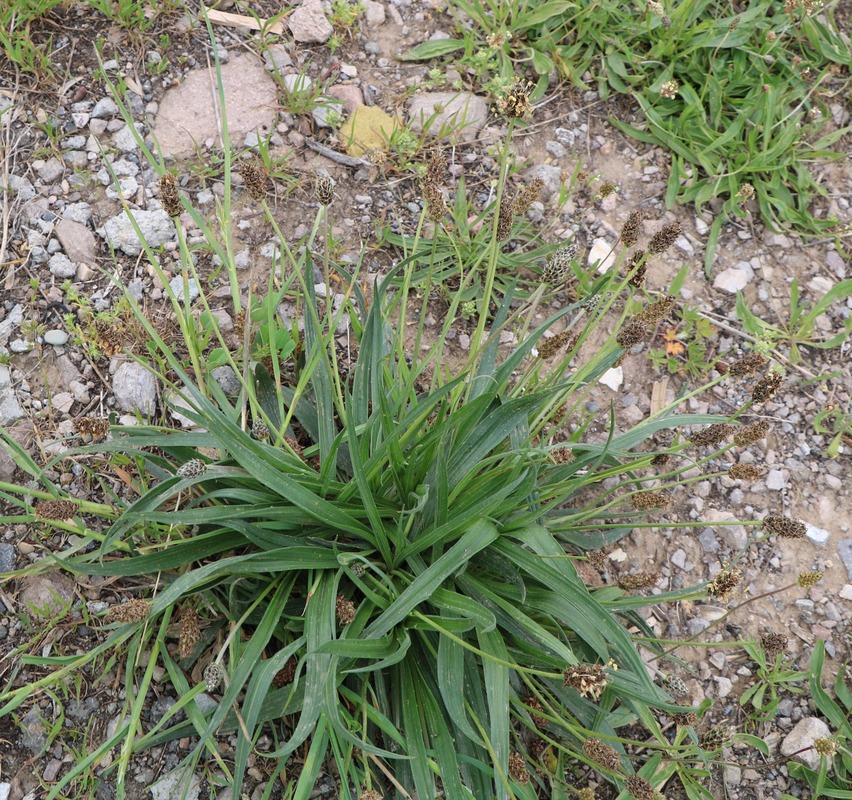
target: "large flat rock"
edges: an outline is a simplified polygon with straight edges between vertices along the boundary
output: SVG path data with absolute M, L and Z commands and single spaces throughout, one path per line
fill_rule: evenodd
M 221 146 L 219 123 L 216 111 L 218 104 L 218 89 L 215 70 L 200 69 L 190 72 L 184 82 L 166 92 L 160 104 L 154 130 L 162 154 L 182 158 L 192 156 L 208 139 L 213 138 L 217 146 Z M 221 67 L 221 72 L 229 134 L 233 145 L 241 148 L 248 133 L 255 132 L 260 136 L 267 136 L 272 128 L 277 110 L 277 97 L 276 84 L 261 62 L 249 55 L 233 58 Z

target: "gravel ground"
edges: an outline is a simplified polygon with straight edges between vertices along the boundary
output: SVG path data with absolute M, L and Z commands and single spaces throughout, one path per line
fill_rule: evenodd
M 63 452 L 73 432 L 74 418 L 115 413 L 121 422 L 163 409 L 160 387 L 126 352 L 141 352 L 130 330 L 116 344 L 108 329 L 93 331 L 100 356 L 82 347 L 66 320 L 112 309 L 122 295 L 110 279 L 118 277 L 154 320 L 169 324 L 163 284 L 139 255 L 141 247 L 115 189 L 116 179 L 149 244 L 163 246 L 170 275 L 179 275 L 174 225 L 159 203 L 157 178 L 102 80 L 92 50 L 78 45 L 67 73 L 76 77 L 53 92 L 20 89 L 5 75 L 0 107 L 13 107 L 2 119 L 6 175 L 0 313 L 0 421 L 38 460 Z M 789 636 L 792 663 L 805 670 L 816 638 L 826 640 L 828 679 L 849 658 L 852 611 L 852 523 L 849 470 L 852 441 L 843 442 L 837 459 L 825 455 L 831 437 L 814 431 L 814 416 L 830 404 L 852 413 L 852 361 L 846 346 L 828 351 L 802 348 L 802 363 L 792 364 L 783 345 L 774 353 L 788 370 L 783 392 L 754 416 L 772 423 L 769 437 L 729 458 L 766 467 L 766 476 L 751 483 L 697 475 L 659 518 L 662 522 L 707 521 L 697 528 L 640 528 L 609 551 L 604 580 L 654 569 L 657 593 L 711 579 L 746 544 L 746 529 L 717 523 L 783 513 L 804 520 L 809 530 L 804 540 L 770 540 L 750 549 L 743 563 L 745 600 L 794 583 L 799 571 L 822 570 L 825 579 L 811 589 L 794 588 L 743 607 L 707 631 L 725 610 L 709 603 L 661 606 L 646 614 L 647 624 L 661 637 L 717 642 L 718 647 L 679 649 L 682 664 L 664 666 L 686 680 L 691 701 L 713 700 L 712 720 L 744 729 L 747 721 L 737 698 L 752 682 L 755 666 L 735 644 L 773 630 Z M 417 187 L 402 172 L 382 171 L 360 156 L 326 157 L 313 144 L 343 152 L 327 126 L 329 110 L 346 115 L 359 106 L 417 121 L 419 108 L 452 110 L 440 87 L 428 86 L 428 66 L 397 63 L 399 50 L 448 31 L 449 21 L 425 4 L 368 2 L 366 17 L 334 56 L 319 44 L 330 34 L 323 12 L 305 3 L 290 21 L 292 33 L 261 57 L 248 31 L 216 27 L 217 48 L 224 68 L 232 142 L 256 150 L 259 137 L 267 137 L 274 158 L 287 157 L 288 179 L 278 180 L 270 203 L 291 243 L 307 233 L 312 201 L 302 183 L 319 168 L 335 178 L 334 235 L 342 244 L 342 258 L 353 260 L 381 221 L 396 230 L 411 230 L 421 210 Z M 678 298 L 715 321 L 714 357 L 722 361 L 748 344 L 735 317 L 736 292 L 741 290 L 753 313 L 772 321 L 784 313 L 794 277 L 807 298 L 819 297 L 852 271 L 833 241 L 805 243 L 792 234 L 772 234 L 756 220 L 725 226 L 710 280 L 701 269 L 710 214 L 664 207 L 667 154 L 624 138 L 607 123 L 608 114 L 630 121 L 633 110 L 563 88 L 542 104 L 515 142 L 521 178 L 541 177 L 546 186 L 529 215 L 554 240 L 578 231 L 592 260 L 609 248 L 631 210 L 645 208 L 644 237 L 677 220 L 684 229 L 674 248 L 649 268 L 648 288 L 663 291 L 684 263 L 692 265 Z M 216 160 L 217 118 L 211 111 L 207 32 L 188 17 L 169 21 L 171 46 L 122 42 L 102 67 L 111 80 L 124 78 L 137 133 L 179 167 L 181 191 L 210 219 L 225 188 Z M 24 609 L 59 596 L 77 609 L 55 634 L 80 647 L 92 647 L 101 633 L 83 622 L 81 605 L 97 614 L 134 587 L 48 575 L 21 580 L 0 592 L 0 674 L 9 674 L 9 654 L 34 635 Z M 63 773 L 74 756 L 60 736 L 45 753 L 44 719 L 54 713 L 50 699 L 38 698 L 17 720 L 0 720 L 5 751 L 0 797 L 19 800 Z M 644 353 L 633 353 L 586 406 L 598 414 L 601 432 L 614 402 L 621 425 L 631 427 L 649 415 L 655 391 L 673 399 L 690 378 L 656 372 Z M 482 98 L 470 97 L 466 126 L 452 152 L 450 171 L 484 205 L 497 170 L 491 149 L 502 127 Z M 789 778 L 783 760 L 768 767 L 755 762 L 755 751 L 734 747 L 708 787 L 717 798 L 808 797 L 808 790 Z M 243 289 L 266 280 L 276 243 L 236 172 L 232 220 Z M 784 697 L 773 720 L 748 729 L 771 744 L 774 760 L 825 734 L 808 693 Z M 192 745 L 184 740 L 145 753 L 134 761 L 130 797 L 176 798 L 174 769 Z M 120 685 L 106 681 L 65 708 L 68 730 L 92 721 L 95 741 L 106 735 L 124 697 Z M 23 567 L 65 543 L 59 536 L 44 541 L 25 523 L 0 529 L 0 572 Z M 559 186 L 580 160 L 585 173 L 614 181 L 620 190 L 597 205 L 581 192 L 556 209 Z M 820 170 L 829 195 L 825 210 L 851 223 L 852 167 L 848 158 Z M 748 388 L 728 380 L 687 404 L 692 412 L 729 414 L 748 399 Z M 291 91 L 330 81 L 329 101 L 301 113 L 285 110 L 286 93 L 270 77 L 273 66 Z M 224 330 L 232 329 L 227 287 L 215 274 L 216 263 L 199 251 L 199 268 Z M 86 496 L 82 472 L 74 463 L 50 476 L 74 496 Z M 816 322 L 819 334 L 828 337 L 852 311 L 852 300 L 844 300 Z M 175 701 L 167 685 L 147 710 L 146 725 L 154 725 Z M 371 250 L 364 262 L 372 273 L 386 269 L 392 256 Z M 186 796 L 230 797 L 198 778 Z M 20 479 L 11 458 L 0 452 L 0 481 Z M 253 798 L 263 792 L 265 778 L 258 765 L 251 773 Z M 203 243 L 202 233 L 185 214 L 190 247 Z M 460 354 L 470 343 L 462 328 L 449 332 Z M 45 119 L 61 132 L 52 145 L 43 134 Z M 317 786 L 316 796 L 334 796 L 331 778 Z M 849 109 L 831 107 L 838 124 L 847 124 Z M 24 669 L 14 682 L 35 678 L 36 670 Z

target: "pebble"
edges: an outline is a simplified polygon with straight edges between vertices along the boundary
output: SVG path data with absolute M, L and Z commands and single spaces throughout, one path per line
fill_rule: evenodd
M 828 541 L 830 537 L 830 532 L 824 529 L 814 526 L 809 523 L 805 523 L 806 527 L 806 537 L 816 544 L 824 546 Z
M 57 253 L 50 257 L 48 263 L 48 267 L 51 274 L 59 278 L 71 278 L 76 274 L 77 264 L 73 263 L 64 253 Z
M 749 283 L 749 277 L 744 271 L 736 268 L 729 268 L 718 274 L 715 279 L 713 284 L 714 288 L 731 294 L 735 294 L 739 291 L 743 290 Z
M 57 329 L 51 329 L 46 332 L 43 337 L 45 342 L 50 345 L 59 347 L 65 345 L 69 339 L 69 335 L 64 331 Z
M 14 569 L 16 558 L 16 550 L 14 545 L 7 543 L 2 543 L 0 546 L 0 573 L 4 573 L 12 571 Z
M 157 397 L 157 383 L 153 375 L 141 364 L 134 362 L 129 362 L 119 366 L 113 377 L 113 393 L 117 404 L 121 410 L 131 412 L 137 410 L 144 416 L 153 414 L 156 409 Z
M 781 743 L 780 748 L 781 755 L 790 756 L 795 760 L 815 770 L 819 768 L 820 755 L 811 747 L 817 740 L 823 738 L 828 738 L 832 735 L 829 727 L 822 720 L 815 717 L 805 717 L 794 727 Z
M 785 488 L 786 484 L 785 476 L 785 472 L 781 470 L 770 470 L 766 477 L 765 482 L 767 488 L 774 491 L 779 491 Z
M 847 572 L 848 580 L 852 581 L 852 539 L 843 539 L 838 542 L 837 547 L 837 552 L 846 568 Z
M 169 282 L 170 289 L 177 298 L 179 302 L 185 302 L 188 293 L 189 304 L 199 297 L 199 289 L 197 282 L 194 278 L 188 278 L 185 288 L 183 276 L 177 276 Z

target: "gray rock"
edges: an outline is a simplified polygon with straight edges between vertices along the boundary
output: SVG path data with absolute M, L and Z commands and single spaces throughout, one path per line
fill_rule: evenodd
M 774 491 L 778 491 L 783 490 L 786 484 L 785 475 L 785 471 L 781 470 L 770 470 L 766 477 L 765 482 L 767 489 Z
M 4 346 L 7 343 L 13 332 L 22 323 L 24 318 L 22 305 L 18 304 L 13 307 L 0 324 L 0 346 Z
M 137 302 L 141 302 L 143 297 L 144 283 L 142 279 L 137 278 L 133 280 L 128 284 L 127 289 L 128 294 Z
M 92 207 L 88 202 L 82 202 L 73 203 L 66 205 L 61 214 L 63 219 L 75 222 L 84 225 L 88 224 L 92 219 Z
M 193 277 L 187 280 L 186 289 L 184 286 L 184 281 L 182 276 L 177 276 L 169 282 L 170 289 L 180 302 L 184 302 L 187 294 L 191 304 L 199 295 L 199 290 L 197 282 Z
M 697 539 L 703 550 L 708 553 L 714 553 L 719 551 L 720 547 L 718 540 L 712 528 L 708 527 L 702 530 L 698 535 Z
M 807 717 L 800 720 L 780 744 L 780 752 L 785 756 L 791 756 L 796 760 L 814 770 L 819 769 L 820 756 L 812 747 L 817 740 L 830 737 L 831 733 L 827 724 L 816 717 Z
M 373 28 L 378 27 L 385 23 L 386 19 L 386 14 L 385 9 L 382 3 L 371 0 L 366 0 L 363 3 L 365 9 L 364 16 L 368 27 Z
M 104 97 L 97 102 L 91 112 L 91 117 L 94 119 L 109 119 L 117 115 L 119 111 L 117 104 L 110 97 Z
M 264 53 L 264 63 L 267 70 L 282 73 L 285 68 L 292 66 L 292 58 L 284 45 L 276 44 L 268 48 Z
M 121 152 L 128 153 L 134 152 L 138 146 L 136 135 L 141 135 L 142 123 L 135 123 L 136 129 L 136 134 L 133 129 L 126 125 L 114 134 L 113 139 L 114 144 Z
M 175 229 L 174 224 L 166 212 L 160 208 L 156 210 L 137 210 L 132 212 L 145 240 L 150 247 L 155 248 L 173 240 L 175 236 Z M 111 247 L 121 250 L 128 255 L 138 255 L 142 250 L 142 246 L 127 212 L 123 212 L 109 219 L 97 233 L 102 236 Z
M 64 165 L 59 159 L 52 157 L 42 166 L 37 169 L 36 172 L 41 180 L 46 184 L 51 184 L 60 179 L 64 173 Z
M 9 368 L 0 364 L 0 425 L 6 426 L 14 422 L 23 416 L 23 411 L 18 402 L 13 388 L 11 382 L 11 376 Z
M 749 284 L 749 278 L 746 272 L 742 270 L 734 268 L 729 268 L 718 274 L 714 281 L 714 288 L 718 289 L 727 293 L 733 294 L 744 289 Z
M 57 329 L 51 329 L 46 332 L 43 337 L 46 344 L 54 346 L 62 346 L 66 344 L 70 336 L 64 331 Z
M 63 156 L 63 160 L 68 167 L 72 169 L 83 169 L 88 167 L 89 161 L 87 153 L 78 150 L 66 152 Z
M 242 384 L 230 366 L 222 366 L 212 370 L 211 373 L 214 378 L 219 384 L 224 393 L 229 396 L 237 395 L 240 391 Z
M 83 224 L 67 219 L 62 219 L 56 226 L 54 231 L 65 253 L 71 261 L 78 263 L 94 263 L 97 258 L 97 241 L 93 233 Z
M 682 548 L 678 548 L 672 555 L 670 561 L 676 566 L 682 569 L 686 566 L 687 561 L 687 557 L 686 553 Z
M 96 697 L 89 696 L 81 700 L 72 700 L 66 707 L 66 712 L 69 717 L 78 721 L 85 721 L 100 707 L 100 703 Z
M 302 4 L 297 8 L 289 18 L 287 23 L 296 41 L 306 43 L 325 43 L 332 34 L 334 29 L 323 11 L 321 0 L 303 0 Z
M 198 800 L 201 788 L 201 782 L 199 777 L 193 773 L 192 769 L 178 767 L 173 771 L 163 776 L 148 788 L 154 800 L 175 800 L 179 797 L 183 800 Z
M 0 573 L 10 572 L 15 568 L 16 554 L 16 550 L 14 545 L 7 543 L 0 543 Z
M 155 377 L 143 366 L 135 362 L 121 364 L 113 377 L 113 392 L 117 404 L 122 411 L 130 412 L 137 410 L 144 416 L 149 416 L 156 410 L 157 396 L 157 383 Z
M 202 714 L 206 714 L 215 710 L 219 704 L 217 700 L 206 693 L 202 693 L 195 697 L 194 701 L 199 710 Z
M 830 537 L 830 532 L 824 529 L 814 526 L 809 523 L 805 523 L 806 527 L 806 537 L 816 544 L 823 546 L 827 543 Z
M 542 198 L 546 200 L 558 193 L 562 184 L 562 170 L 558 165 L 543 164 L 539 164 L 531 167 L 524 172 L 524 177 L 528 182 L 537 179 L 541 179 L 544 185 L 542 191 Z
M 37 706 L 33 706 L 21 720 L 21 729 L 22 733 L 20 741 L 22 746 L 35 754 L 39 754 L 47 744 L 47 727 L 40 714 Z
M 740 550 L 745 546 L 748 536 L 743 526 L 739 525 L 729 525 L 727 524 L 718 526 L 716 533 L 719 539 L 735 552 Z M 705 516 L 708 523 L 723 522 L 727 523 L 736 521 L 737 517 L 730 512 L 713 509 L 708 509 Z
M 73 263 L 64 253 L 58 253 L 50 257 L 48 264 L 50 273 L 56 277 L 63 278 L 68 278 L 72 277 L 76 274 L 77 264 Z
M 31 614 L 42 616 L 52 616 L 69 607 L 73 602 L 75 595 L 75 582 L 60 572 L 52 572 L 37 575 L 27 576 L 22 579 L 22 589 L 19 596 L 21 607 Z
M 10 174 L 8 180 L 8 187 L 18 197 L 23 201 L 28 201 L 32 199 L 36 196 L 36 191 L 30 180 L 25 177 Z
M 428 92 L 414 96 L 409 103 L 409 117 L 413 130 L 420 132 L 426 130 L 443 139 L 470 142 L 474 140 L 486 122 L 488 111 L 488 104 L 484 98 L 467 92 Z
M 852 582 L 852 539 L 843 539 L 838 542 L 837 547 L 837 552 L 846 567 L 848 580 Z

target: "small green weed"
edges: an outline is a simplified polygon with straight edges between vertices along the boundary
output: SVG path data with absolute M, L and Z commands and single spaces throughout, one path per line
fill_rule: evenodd
M 717 330 L 697 309 L 684 305 L 673 312 L 673 318 L 669 324 L 661 323 L 658 327 L 655 341 L 660 341 L 661 347 L 651 347 L 648 352 L 648 357 L 656 369 L 673 374 L 687 375 L 693 379 L 698 379 L 709 371 L 715 362 L 714 352 Z
M 831 436 L 831 440 L 825 451 L 830 458 L 838 458 L 841 446 L 852 448 L 852 413 L 830 403 L 815 415 L 813 422 L 814 429 L 817 433 Z
M 785 662 L 784 652 L 768 652 L 764 644 L 751 643 L 744 645 L 744 649 L 752 658 L 757 666 L 756 680 L 740 697 L 740 706 L 753 708 L 748 714 L 753 723 L 768 722 L 775 717 L 777 708 L 782 699 L 783 693 L 799 695 L 805 690 L 799 687 L 808 677 L 808 673 L 793 669 Z M 772 638 L 764 637 L 768 643 L 772 642 Z

